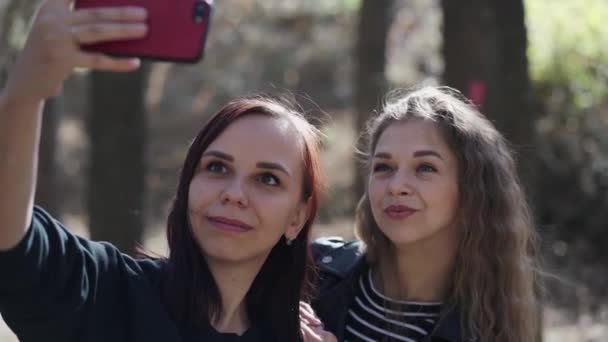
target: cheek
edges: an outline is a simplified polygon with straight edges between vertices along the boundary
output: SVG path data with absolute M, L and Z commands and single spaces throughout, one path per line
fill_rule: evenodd
M 368 194 L 373 207 L 373 205 L 381 202 L 384 194 L 385 193 L 384 188 L 384 181 L 376 179 L 371 179 L 368 184 Z
M 188 198 L 189 204 L 191 204 L 196 201 L 197 198 L 199 198 L 200 188 L 201 190 L 200 181 L 198 178 L 193 178 L 189 186 L 189 193 Z
M 372 213 L 377 221 L 378 217 L 379 211 L 382 211 L 382 204 L 385 191 L 384 190 L 384 182 L 376 179 L 372 179 L 368 184 L 368 195 L 372 212 Z
M 457 186 L 453 186 L 448 192 L 449 196 L 447 205 L 452 216 L 456 216 L 456 212 L 459 208 L 459 190 Z
M 264 215 L 267 222 L 271 222 L 273 228 L 272 230 L 281 234 L 287 232 L 292 226 L 294 222 L 300 223 L 298 220 L 301 209 L 305 210 L 306 206 L 301 199 L 301 194 L 299 193 L 283 193 L 279 196 L 274 196 L 271 204 L 264 207 Z
M 188 205 L 191 209 L 192 208 L 195 206 L 196 199 L 198 198 L 198 193 L 197 188 L 194 184 L 194 182 L 191 182 L 188 192 Z
M 264 217 L 266 221 L 270 223 L 274 226 L 286 227 L 286 225 L 294 214 L 296 209 L 296 201 L 289 196 L 279 195 L 258 194 L 255 198 L 256 207 L 258 212 Z
M 446 215 L 453 216 L 458 208 L 458 191 L 457 187 L 450 183 L 441 185 L 433 189 L 432 197 L 436 207 L 440 208 Z
M 191 182 L 189 188 L 188 200 L 188 204 L 191 210 L 196 210 L 205 205 L 216 196 L 217 190 L 217 184 L 214 184 L 214 182 L 206 182 L 200 177 L 195 177 Z

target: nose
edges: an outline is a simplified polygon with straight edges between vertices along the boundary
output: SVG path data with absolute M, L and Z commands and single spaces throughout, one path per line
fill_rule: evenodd
M 221 203 L 226 205 L 231 204 L 235 205 L 240 208 L 246 208 L 248 205 L 248 200 L 246 195 L 244 191 L 242 181 L 238 179 L 234 179 L 226 186 L 220 195 L 220 199 Z
M 388 185 L 388 193 L 393 196 L 405 196 L 410 195 L 414 192 L 411 181 L 409 175 L 404 172 L 396 172 L 393 176 Z

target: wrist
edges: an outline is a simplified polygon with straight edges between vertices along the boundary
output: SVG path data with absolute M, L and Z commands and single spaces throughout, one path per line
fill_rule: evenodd
M 29 98 L 25 96 L 21 97 L 16 94 L 12 92 L 8 85 L 4 89 L 0 90 L 0 112 L 11 111 L 15 110 L 18 108 L 29 107 L 27 108 L 40 106 L 44 103 L 44 99 L 38 98 L 33 97 Z
M 42 104 L 46 99 L 43 93 L 40 92 L 39 87 L 42 82 L 37 83 L 28 76 L 29 71 L 26 64 L 19 57 L 12 66 L 8 69 L 8 73 L 4 87 L 0 92 L 0 96 L 3 106 L 7 109 L 28 108 Z

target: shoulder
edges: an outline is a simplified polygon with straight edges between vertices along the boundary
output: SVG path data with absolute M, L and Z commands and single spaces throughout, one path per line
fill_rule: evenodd
M 158 281 L 162 274 L 165 270 L 167 262 L 166 258 L 148 257 L 143 257 L 145 258 L 135 259 L 134 262 L 137 266 L 138 270 L 151 281 L 154 283 Z
M 149 280 L 157 280 L 166 263 L 164 258 L 144 255 L 136 258 L 123 253 L 111 243 L 103 241 L 94 241 L 75 234 L 48 213 L 39 207 L 35 207 L 33 220 L 30 229 L 31 239 L 39 241 L 29 242 L 42 247 L 36 255 L 41 254 L 48 265 L 64 264 L 74 270 L 74 265 L 81 265 L 81 274 L 97 278 L 98 276 L 109 277 L 109 280 L 117 277 L 136 278 L 143 278 Z
M 363 258 L 365 248 L 363 242 L 357 240 L 347 241 L 340 237 L 324 237 L 314 241 L 311 247 L 314 260 L 321 273 L 330 273 L 341 278 L 345 278 L 350 272 Z
M 338 237 L 328 237 L 314 241 L 312 247 L 318 273 L 313 299 L 311 303 L 315 311 L 323 321 L 327 330 L 336 333 L 343 330 L 345 322 L 346 312 L 354 297 L 355 280 L 363 269 L 367 267 L 364 251 L 364 244 L 360 241 L 348 241 Z

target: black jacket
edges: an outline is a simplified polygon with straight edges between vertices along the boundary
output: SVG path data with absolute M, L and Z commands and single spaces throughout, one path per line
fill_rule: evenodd
M 317 288 L 317 294 L 312 302 L 314 310 L 324 323 L 325 329 L 333 333 L 339 341 L 343 341 L 346 323 L 347 313 L 355 294 L 357 281 L 364 270 L 368 267 L 361 248 L 363 243 L 356 241 L 347 242 L 340 238 L 324 238 L 316 241 L 312 244 L 313 256 L 319 269 L 319 282 Z M 457 310 L 453 310 L 440 319 L 432 333 L 423 342 L 463 342 L 473 340 L 463 337 L 460 315 Z

